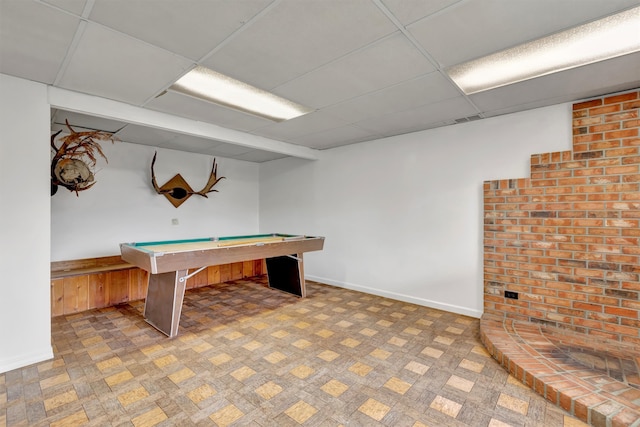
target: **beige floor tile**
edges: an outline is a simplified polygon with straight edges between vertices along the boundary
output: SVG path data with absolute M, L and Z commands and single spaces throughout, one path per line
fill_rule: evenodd
M 421 354 L 423 354 L 437 359 L 441 357 L 444 353 L 443 351 L 430 347 L 426 346 L 422 351 Z
M 113 387 L 117 385 L 133 379 L 133 377 L 132 373 L 128 370 L 123 371 L 105 378 L 105 382 L 111 387 Z
M 478 319 L 310 282 L 306 298 L 297 298 L 265 288 L 266 278 L 256 282 L 244 280 L 187 291 L 179 337 L 170 340 L 147 325 L 142 315 L 144 301 L 52 319 L 52 344 L 57 358 L 0 375 L 0 407 L 0 426 L 103 426 L 118 418 L 118 424 L 167 426 L 174 425 L 296 425 L 339 426 L 349 419 L 362 421 L 364 425 L 402 425 L 418 427 L 460 426 L 472 417 L 459 406 L 468 392 L 473 404 L 483 407 L 483 425 L 500 426 L 499 422 L 512 421 L 514 426 L 557 427 L 586 427 L 548 402 L 505 373 L 488 354 L 478 338 Z
M 238 331 L 232 331 L 227 334 L 223 337 L 230 341 L 232 341 L 236 340 L 245 336 L 244 334 Z
M 404 394 L 410 389 L 411 385 L 411 384 L 394 377 L 393 377 L 387 381 L 383 386 L 395 392 L 400 394 Z
M 377 348 L 370 353 L 370 355 L 376 358 L 381 360 L 385 360 L 389 358 L 390 357 L 392 353 L 388 351 L 378 348 Z
M 415 322 L 417 325 L 424 326 L 428 326 L 426 327 L 433 325 L 434 322 L 432 320 L 424 319 L 420 319 Z
M 294 405 L 285 410 L 285 414 L 292 418 L 292 419 L 300 424 L 304 423 L 319 411 L 316 408 L 301 400 Z
M 155 408 L 141 415 L 136 417 L 131 420 L 134 427 L 151 427 L 156 425 L 162 422 L 168 418 L 162 409 L 156 406 Z
M 439 395 L 435 397 L 435 398 L 430 405 L 430 407 L 443 413 L 453 418 L 456 418 L 462 408 L 462 405 L 458 403 Z
M 458 328 L 452 326 L 445 328 L 445 331 L 454 334 L 459 335 L 463 333 L 464 331 L 464 329 Z
M 110 368 L 121 365 L 122 363 L 121 359 L 118 357 L 114 357 L 107 359 L 107 360 L 96 363 L 96 367 L 101 371 L 104 371 Z
M 73 427 L 86 425 L 89 421 L 85 411 L 81 410 L 65 417 L 59 420 L 50 423 L 50 427 Z
M 474 382 L 460 377 L 453 374 L 449 379 L 446 384 L 452 387 L 456 388 L 465 392 L 470 392 L 475 384 Z
M 454 343 L 455 341 L 455 339 L 449 337 L 441 336 L 436 336 L 438 337 L 434 338 L 434 342 L 438 342 L 438 343 L 446 345 L 450 345 Z
M 309 347 L 314 344 L 311 342 L 305 339 L 300 339 L 291 344 L 294 346 L 300 349 L 304 349 Z
M 370 398 L 362 405 L 357 410 L 377 421 L 383 420 L 381 419 L 390 411 L 390 407 L 374 399 Z
M 308 366 L 304 365 L 299 365 L 291 370 L 290 373 L 298 378 L 302 379 L 306 378 L 314 373 L 315 371 L 314 369 Z
M 207 343 L 203 343 L 193 347 L 193 350 L 197 352 L 198 353 L 203 353 L 213 348 L 213 347 L 211 344 Z
M 332 379 L 321 387 L 321 390 L 330 395 L 334 397 L 338 397 L 344 393 L 349 387 L 345 384 L 337 380 Z
M 377 332 L 379 331 L 369 328 L 365 328 L 358 332 L 361 334 L 368 337 L 372 337 L 379 333 Z
M 48 378 L 44 379 L 45 380 L 40 381 L 40 385 L 41 389 L 44 389 L 62 384 L 70 381 L 70 379 L 69 375 L 65 372 L 65 373 Z
M 276 364 L 288 358 L 287 357 L 287 356 L 282 353 L 278 351 L 270 353 L 266 356 L 264 356 L 264 359 L 273 364 Z
M 187 393 L 190 400 L 197 404 L 204 400 L 208 399 L 208 398 L 217 394 L 216 390 L 208 384 L 204 384 Z
M 403 347 L 408 341 L 399 337 L 395 337 L 396 336 L 393 337 L 387 341 L 388 343 L 399 347 Z
M 178 359 L 172 354 L 171 354 L 158 358 L 153 361 L 155 365 L 159 368 L 162 368 L 174 363 L 178 363 Z
M 276 383 L 269 381 L 256 389 L 255 392 L 265 399 L 268 400 L 274 397 L 283 391 L 284 389 Z
M 330 362 L 334 360 L 340 356 L 340 354 L 331 350 L 326 350 L 317 355 L 317 357 L 328 362 Z
M 512 425 L 493 418 L 489 421 L 488 427 L 514 427 Z
M 407 363 L 407 365 L 403 368 L 420 375 L 424 375 L 429 369 L 429 366 L 420 363 L 415 361 L 410 361 L 412 362 Z
M 347 328 L 353 325 L 353 323 L 346 320 L 342 320 L 338 322 L 337 321 L 336 326 L 344 328 Z
M 317 335 L 323 338 L 327 338 L 335 334 L 334 333 L 334 332 L 330 330 L 326 329 L 323 329 L 315 333 Z
M 565 415 L 563 418 L 563 427 L 588 427 L 588 424 L 585 423 L 579 420 Z
M 77 400 L 79 399 L 75 390 L 71 390 L 64 393 L 59 394 L 48 399 L 44 400 L 44 407 L 47 412 L 58 407 Z
M 281 338 L 279 339 L 286 337 L 291 334 L 287 331 L 283 330 L 279 330 L 277 331 L 272 333 L 271 336 L 277 338 Z
M 225 427 L 230 425 L 237 421 L 244 416 L 244 413 L 234 405 L 231 404 L 212 414 L 208 417 L 218 426 L 221 427 Z
M 352 365 L 349 369 L 349 371 L 354 373 L 359 376 L 363 377 L 369 374 L 373 369 L 374 368 L 370 366 L 360 362 L 356 362 L 356 363 Z
M 243 366 L 243 367 L 237 369 L 230 374 L 232 377 L 241 382 L 242 382 L 256 374 L 256 371 L 251 368 L 247 366 Z
M 529 404 L 528 402 L 510 395 L 503 393 L 501 393 L 497 402 L 497 405 L 501 406 L 515 412 L 517 412 L 523 415 L 527 415 Z
M 464 359 L 460 362 L 459 367 L 478 373 L 482 372 L 483 368 L 484 368 L 484 364 L 472 361 L 467 359 Z
M 216 355 L 208 359 L 210 362 L 216 366 L 218 366 L 233 360 L 233 358 L 229 355 L 225 353 L 221 353 L 221 354 Z
M 356 340 L 351 338 L 347 338 L 339 343 L 342 345 L 350 348 L 354 348 L 361 344 L 361 341 Z
M 169 375 L 168 378 L 173 382 L 177 384 L 190 378 L 194 376 L 195 376 L 195 374 L 191 369 L 187 368 L 184 368 L 180 370 Z
M 257 341 L 253 340 L 248 343 L 244 344 L 242 347 L 249 351 L 254 351 L 262 347 L 264 345 L 263 344 Z
M 118 395 L 118 399 L 122 405 L 122 406 L 126 406 L 136 402 L 149 396 L 148 391 L 144 387 L 140 386 L 132 390 Z

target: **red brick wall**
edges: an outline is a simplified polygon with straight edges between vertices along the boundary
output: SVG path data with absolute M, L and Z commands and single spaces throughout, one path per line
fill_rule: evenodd
M 625 342 L 640 343 L 640 146 L 639 129 L 640 91 L 626 93 L 591 100 L 573 105 L 573 151 L 532 155 L 530 178 L 484 182 L 484 314 L 542 323 Z M 505 298 L 505 291 L 518 292 L 518 300 Z

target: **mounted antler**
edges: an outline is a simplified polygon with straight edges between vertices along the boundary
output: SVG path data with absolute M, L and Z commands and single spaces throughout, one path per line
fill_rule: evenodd
M 207 194 L 211 192 L 218 192 L 218 190 L 211 189 L 221 180 L 226 178 L 224 177 L 217 178 L 217 167 L 216 160 L 214 157 L 211 173 L 208 181 L 204 188 L 200 191 L 192 194 L 197 194 L 206 198 L 208 198 Z
M 177 174 L 170 180 L 162 186 L 158 186 L 155 175 L 154 168 L 157 155 L 156 151 L 151 164 L 151 175 L 153 187 L 158 194 L 164 195 L 177 208 L 192 195 L 196 194 L 208 198 L 207 194 L 211 192 L 218 192 L 212 188 L 221 180 L 226 178 L 224 177 L 217 177 L 217 168 L 216 159 L 214 158 L 211 174 L 208 181 L 202 190 L 195 192 L 189 185 L 180 174 Z
M 98 141 L 109 141 L 114 142 L 118 139 L 111 133 L 97 130 L 91 131 L 77 132 L 70 126 L 69 122 L 65 120 L 66 125 L 70 133 L 61 139 L 62 143 L 59 148 L 54 141 L 62 131 L 61 130 L 51 135 L 50 145 L 54 155 L 51 162 L 51 194 L 54 195 L 57 191 L 58 186 L 62 186 L 76 193 L 91 188 L 95 183 L 91 168 L 96 165 L 97 155 L 107 161 Z M 88 161 L 81 160 L 86 157 Z

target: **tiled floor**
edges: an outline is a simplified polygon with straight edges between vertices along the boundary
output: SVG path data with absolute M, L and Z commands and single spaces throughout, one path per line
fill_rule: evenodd
M 146 324 L 141 318 L 142 302 L 53 319 L 54 359 L 0 375 L 0 426 L 154 426 L 401 426 L 519 426 L 569 427 L 585 425 L 518 382 L 492 359 L 480 342 L 479 320 L 371 295 L 308 282 L 308 298 L 300 299 L 265 287 L 263 282 L 239 281 L 187 291 L 179 336 L 170 340 Z
M 495 319 L 484 315 L 480 325 L 482 339 L 491 354 L 507 368 L 516 377 L 545 397 L 594 427 L 640 427 L 640 349 L 632 345 L 604 340 L 593 336 L 527 322 L 520 322 L 508 319 Z

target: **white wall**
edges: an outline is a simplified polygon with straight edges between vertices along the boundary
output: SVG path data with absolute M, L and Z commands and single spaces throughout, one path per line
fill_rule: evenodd
M 477 317 L 481 316 L 483 307 L 482 226 L 482 185 L 485 180 L 528 177 L 530 154 L 569 150 L 571 146 L 571 105 L 565 104 L 540 109 L 327 150 L 317 162 L 289 158 L 261 164 L 260 173 L 260 232 L 299 233 L 326 236 L 324 251 L 305 254 L 305 272 L 308 278 L 322 282 Z
M 0 373 L 51 357 L 49 261 L 118 254 L 119 242 L 252 233 L 257 231 L 313 234 L 326 236 L 325 251 L 306 254 L 305 272 L 312 279 L 474 316 L 482 313 L 482 181 L 527 176 L 530 153 L 570 150 L 571 105 L 562 105 L 450 127 L 327 150 L 317 162 L 289 158 L 260 165 L 219 158 L 219 174 L 226 176 L 209 200 L 194 196 L 176 210 L 164 197 L 154 194 L 149 185 L 149 166 L 154 148 L 124 143 L 101 144 L 110 163 L 99 161 L 95 187 L 77 196 L 62 188 L 52 199 L 49 184 L 49 106 L 46 86 L 0 74 L 0 218 L 0 278 Z M 155 171 L 160 185 L 179 172 L 196 189 L 205 183 L 211 166 L 211 157 L 160 149 Z M 171 224 L 172 218 L 180 220 L 178 227 Z
M 0 373 L 53 357 L 50 335 L 50 321 L 49 246 L 50 239 L 49 178 L 49 142 L 50 128 L 46 86 L 0 74 L 0 200 L 0 243 L 2 250 L 0 258 Z
M 196 195 L 192 196 L 177 209 L 165 197 L 157 194 L 151 186 L 150 166 L 154 151 L 158 152 L 155 168 L 157 182 L 160 187 L 178 172 L 196 192 L 203 188 L 207 181 L 212 167 L 213 157 L 122 142 L 100 142 L 108 161 L 98 158 L 95 186 L 77 195 L 61 186 L 51 200 L 51 260 L 56 261 L 114 255 L 120 254 L 119 243 L 206 237 L 256 233 L 258 229 L 258 164 L 217 157 L 218 176 L 226 176 L 214 188 L 219 190 L 206 198 Z M 178 219 L 178 225 L 172 225 L 172 219 Z

